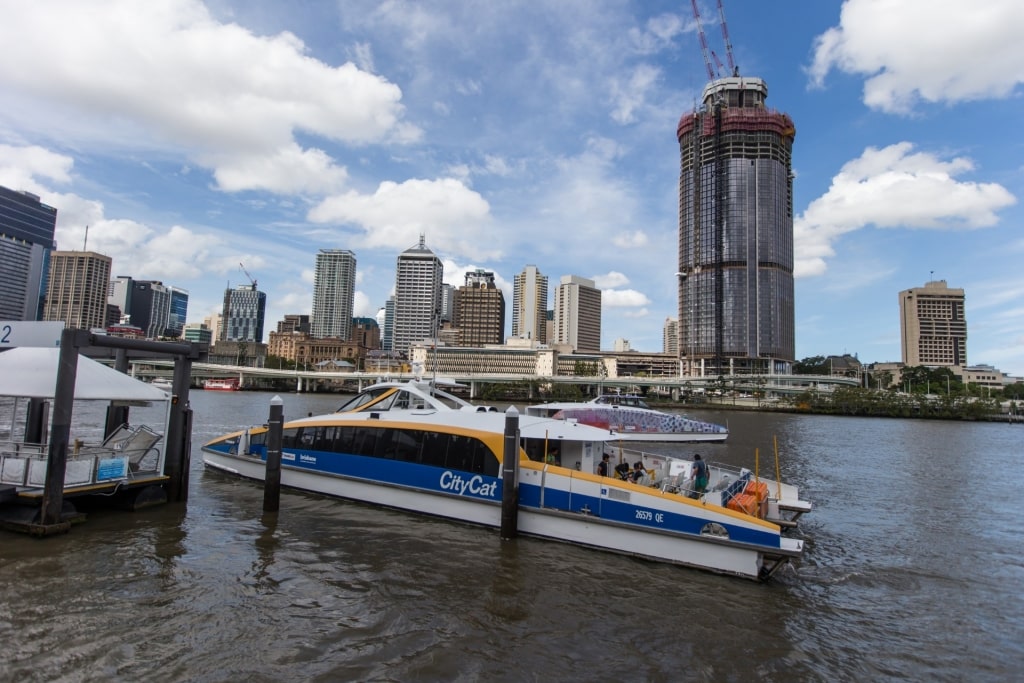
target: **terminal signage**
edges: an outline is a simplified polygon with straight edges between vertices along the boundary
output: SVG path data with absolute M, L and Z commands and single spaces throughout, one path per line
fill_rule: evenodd
M 15 347 L 59 347 L 62 332 L 65 326 L 64 322 L 58 321 L 37 322 L 33 321 L 0 321 L 0 349 Z

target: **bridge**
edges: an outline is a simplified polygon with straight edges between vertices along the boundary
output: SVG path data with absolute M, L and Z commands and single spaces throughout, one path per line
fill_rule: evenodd
M 564 375 L 557 376 L 519 375 L 503 373 L 472 372 L 459 374 L 445 373 L 443 378 L 468 386 L 472 397 L 477 397 L 481 384 L 546 384 L 589 385 L 638 393 L 644 387 L 676 397 L 683 393 L 739 392 L 744 393 L 762 392 L 766 397 L 797 394 L 811 390 L 828 392 L 840 386 L 859 387 L 861 379 L 826 375 L 731 375 L 722 377 L 650 376 L 603 377 Z M 361 391 L 364 387 L 384 379 L 402 381 L 416 379 L 413 373 L 389 373 L 358 371 L 336 372 L 229 365 L 196 362 L 192 363 L 192 381 L 208 378 L 238 377 L 241 387 L 252 387 L 262 380 L 289 380 L 295 382 L 296 392 L 315 391 L 318 385 L 348 385 L 352 391 Z M 171 376 L 172 360 L 135 358 L 129 360 L 131 375 L 144 379 Z

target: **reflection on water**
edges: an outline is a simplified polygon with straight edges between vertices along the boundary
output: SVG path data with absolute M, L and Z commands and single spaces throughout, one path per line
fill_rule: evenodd
M 38 540 L 11 534 L 0 535 L 0 640 L 6 644 L 1 679 L 22 681 L 83 680 L 526 680 L 1008 680 L 1024 667 L 1021 532 L 1016 502 L 1024 485 L 1020 459 L 1021 426 L 702 411 L 696 417 L 730 425 L 728 443 L 661 447 L 748 467 L 775 474 L 774 436 L 783 477 L 801 485 L 817 508 L 800 524 L 809 546 L 801 563 L 765 585 L 533 539 L 500 540 L 498 532 L 289 491 L 283 493 L 279 515 L 264 515 L 260 486 L 203 470 L 199 445 L 226 430 L 266 421 L 271 394 L 196 392 L 190 502 L 132 513 L 97 513 L 63 537 Z M 342 402 L 335 396 L 284 395 L 286 418 L 330 410 Z

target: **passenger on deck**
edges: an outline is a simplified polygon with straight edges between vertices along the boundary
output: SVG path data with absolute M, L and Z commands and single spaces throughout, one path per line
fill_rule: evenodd
M 702 460 L 701 455 L 695 454 L 693 463 L 694 487 L 695 497 L 698 497 L 706 491 L 709 479 L 709 472 L 707 464 Z
M 556 465 L 560 465 L 559 450 L 556 448 L 552 448 L 548 453 L 546 460 L 547 464 Z
M 615 471 L 619 478 L 623 480 L 629 480 L 630 476 L 630 468 L 628 462 L 622 461 L 615 467 Z
M 631 474 L 631 481 L 635 483 L 639 483 L 646 473 L 643 467 L 642 461 L 638 461 L 634 464 L 634 468 Z
M 598 474 L 603 477 L 608 476 L 609 463 L 610 455 L 606 453 L 603 456 L 602 461 L 598 465 Z

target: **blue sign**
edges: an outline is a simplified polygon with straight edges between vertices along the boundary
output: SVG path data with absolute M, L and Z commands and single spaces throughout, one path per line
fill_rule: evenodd
M 98 460 L 96 479 L 97 482 L 125 479 L 127 477 L 128 463 L 127 457 L 114 457 L 112 458 L 102 458 Z

